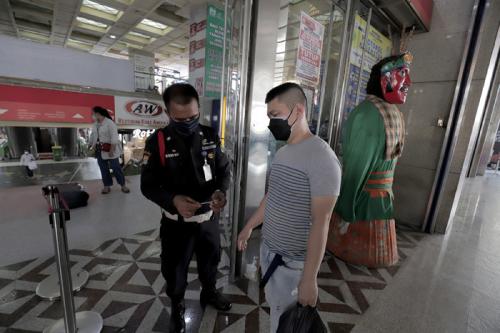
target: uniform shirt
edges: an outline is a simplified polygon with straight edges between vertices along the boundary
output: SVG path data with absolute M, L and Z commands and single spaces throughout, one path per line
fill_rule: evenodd
M 311 203 L 313 197 L 328 196 L 338 196 L 340 190 L 341 174 L 340 164 L 335 154 L 328 144 L 318 137 L 314 136 L 296 144 L 288 144 L 278 151 L 273 162 L 269 178 L 263 226 L 263 240 L 272 252 L 277 253 L 289 259 L 304 261 L 306 254 L 310 228 L 312 223 Z
M 230 177 L 230 163 L 221 149 L 220 141 L 214 130 L 201 124 L 191 138 L 181 137 L 170 127 L 160 130 L 164 133 L 165 145 L 165 165 L 162 165 L 158 140 L 158 131 L 149 137 L 146 143 L 144 160 L 146 161 L 141 174 L 141 190 L 144 196 L 172 214 L 178 213 L 173 204 L 173 198 L 177 195 L 186 195 L 199 202 L 209 201 L 216 190 L 220 190 L 224 192 L 228 189 Z M 205 161 L 211 166 L 212 180 L 206 182 L 203 170 Z M 196 214 L 209 210 L 209 206 L 203 206 Z

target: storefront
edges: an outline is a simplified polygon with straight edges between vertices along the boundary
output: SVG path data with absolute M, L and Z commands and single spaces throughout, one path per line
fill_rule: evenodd
M 52 159 L 54 150 L 61 150 L 64 158 L 76 158 L 87 157 L 91 130 L 93 124 L 92 113 L 92 107 L 98 105 L 108 109 L 120 131 L 125 130 L 124 134 L 120 135 L 125 147 L 138 145 L 144 147 L 143 143 L 136 143 L 132 135 L 133 129 L 148 130 L 163 127 L 168 123 L 168 119 L 158 95 L 132 94 L 128 95 L 111 95 L 19 86 L 2 85 L 0 91 L 0 121 L 4 126 L 1 131 L 2 139 L 1 147 L 2 151 L 0 155 L 2 159 L 18 158 L 27 149 L 40 159 Z M 139 154 L 136 152 L 129 157 L 124 155 L 123 162 L 127 163 L 130 158 Z
M 223 219 L 233 222 L 232 236 L 234 241 L 239 231 L 258 206 L 265 190 L 266 179 L 272 159 L 282 143 L 270 138 L 265 100 L 266 93 L 273 87 L 287 81 L 297 82 L 304 88 L 308 103 L 308 120 L 311 130 L 329 143 L 338 155 L 342 155 L 341 137 L 343 123 L 352 109 L 366 97 L 365 87 L 372 66 L 381 59 L 399 51 L 399 40 L 402 30 L 426 31 L 429 27 L 433 1 L 422 0 L 408 1 L 381 1 L 376 3 L 370 0 L 339 0 L 325 1 L 303 0 L 279 1 L 253 1 L 239 0 L 232 2 L 226 1 L 224 11 L 224 32 L 214 35 L 223 40 L 213 44 L 226 50 L 222 52 L 221 113 L 221 134 L 226 152 L 235 163 L 234 186 L 230 192 L 230 214 Z M 204 55 L 198 48 L 197 34 L 203 29 L 203 19 L 192 17 L 191 29 L 190 81 L 200 89 L 206 88 L 207 70 L 198 72 Z M 239 275 L 238 271 L 246 262 L 232 246 L 233 275 Z M 217 27 L 218 21 L 214 20 L 212 27 Z

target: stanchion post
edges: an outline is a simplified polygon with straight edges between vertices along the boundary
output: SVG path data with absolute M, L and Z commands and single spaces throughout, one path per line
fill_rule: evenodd
M 55 258 L 60 284 L 62 306 L 63 304 L 65 328 L 67 333 L 76 333 L 77 331 L 73 293 L 70 264 L 68 251 L 66 229 L 65 223 L 68 212 L 60 208 L 60 195 L 56 186 L 47 186 L 44 191 L 49 203 L 50 211 L 49 219 L 52 229 L 53 237 L 55 248 Z

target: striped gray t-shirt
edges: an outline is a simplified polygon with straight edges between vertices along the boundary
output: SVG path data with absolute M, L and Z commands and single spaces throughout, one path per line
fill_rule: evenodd
M 322 196 L 338 196 L 340 191 L 341 175 L 341 166 L 335 154 L 328 144 L 316 135 L 296 144 L 289 144 L 281 148 L 277 153 L 272 164 L 267 187 L 267 197 L 263 227 L 263 240 L 270 250 L 292 260 L 305 260 L 310 227 L 312 222 L 311 214 L 311 198 Z

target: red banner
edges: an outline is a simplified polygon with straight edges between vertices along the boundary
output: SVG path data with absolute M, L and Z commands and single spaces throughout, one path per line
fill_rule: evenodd
M 17 86 L 0 85 L 0 121 L 18 121 L 41 122 L 64 123 L 92 123 L 92 107 L 98 105 L 107 109 L 114 115 L 115 106 L 114 101 L 114 96 L 74 92 L 48 89 Z

